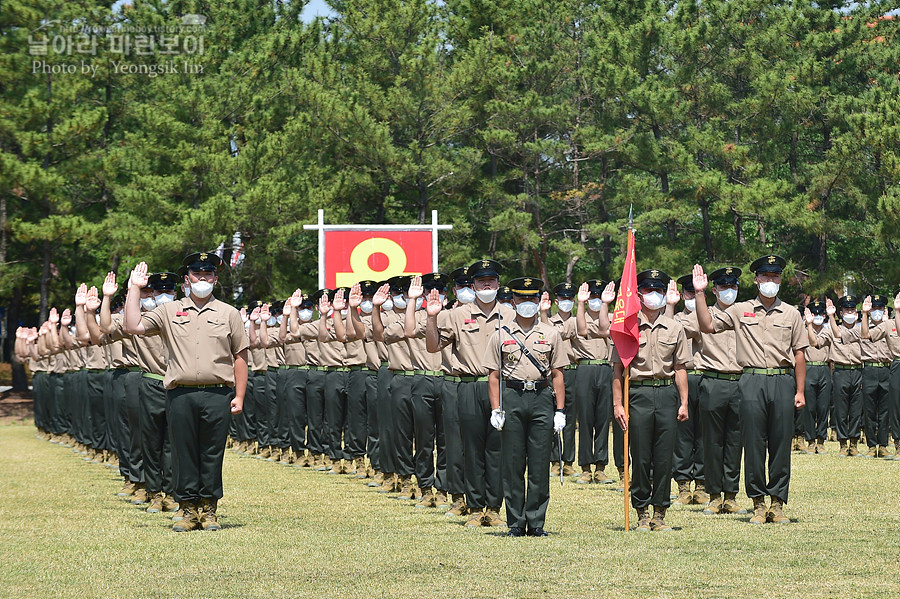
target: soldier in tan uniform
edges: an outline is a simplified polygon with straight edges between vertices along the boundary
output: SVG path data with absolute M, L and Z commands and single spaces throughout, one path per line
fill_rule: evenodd
M 305 369 L 301 368 L 300 372 L 305 372 L 305 384 L 301 402 L 295 405 L 296 410 L 291 428 L 292 443 L 296 454 L 301 449 L 298 462 L 300 467 L 325 468 L 325 461 L 320 432 L 321 428 L 315 430 L 312 423 L 316 422 L 321 427 L 323 415 L 321 402 L 310 401 L 311 395 L 321 397 L 324 381 L 324 371 L 320 371 L 320 357 L 318 339 L 318 322 L 313 320 L 315 304 L 313 297 L 299 296 L 295 293 L 290 300 L 291 312 L 287 330 L 279 333 L 285 343 L 286 355 L 302 351 L 305 356 Z M 298 345 L 299 349 L 292 349 L 293 345 Z M 316 408 L 320 411 L 313 415 Z
M 551 316 L 550 312 L 552 305 L 549 300 L 549 294 L 546 302 L 541 301 L 541 321 L 552 324 L 561 334 L 564 352 L 568 359 L 568 363 L 563 368 L 566 389 L 565 412 L 572 416 L 559 436 L 562 441 L 562 471 L 564 476 L 574 475 L 576 418 L 576 394 L 577 360 L 573 347 L 574 335 L 566 336 L 562 334 L 566 324 L 570 319 L 569 329 L 574 331 L 575 325 L 574 300 L 576 289 L 572 283 L 559 283 L 552 289 L 557 306 L 557 313 Z M 551 474 L 559 475 L 560 465 L 558 458 L 560 450 L 557 445 L 557 436 L 553 434 L 551 453 Z M 583 483 L 592 481 L 591 464 L 586 466 L 582 465 L 582 475 L 577 482 Z
M 302 291 L 298 288 L 287 301 L 281 302 L 281 316 L 278 321 L 277 339 L 283 353 L 283 362 L 280 367 L 278 382 L 279 386 L 277 394 L 279 401 L 279 438 L 283 445 L 281 463 L 301 468 L 306 457 L 306 407 L 305 390 L 308 368 L 305 348 L 299 339 L 292 343 L 286 342 L 291 318 L 297 318 L 296 314 L 303 303 Z
M 807 444 L 805 454 L 821 454 L 825 452 L 824 444 L 827 433 L 828 410 L 831 402 L 832 388 L 830 345 L 819 347 L 813 344 L 813 339 L 825 328 L 827 320 L 827 307 L 825 301 L 815 300 L 807 305 L 805 315 L 811 345 L 805 351 L 807 370 L 806 387 L 805 391 L 806 405 L 803 411 L 803 427 Z
M 754 514 L 749 521 L 753 525 L 767 522 L 784 523 L 791 521 L 783 514 L 783 506 L 788 500 L 794 413 L 805 405 L 805 361 L 804 350 L 809 344 L 803 319 L 798 311 L 777 298 L 786 261 L 779 256 L 769 255 L 755 260 L 751 265 L 759 291 L 758 298 L 734 304 L 713 317 L 706 304 L 704 292 L 708 282 L 701 266 L 695 265 L 693 274 L 698 319 L 701 331 L 706 334 L 734 329 L 738 364 L 743 368 L 740 384 L 741 394 L 741 420 L 745 462 L 745 487 L 754 504 Z M 765 503 L 766 494 L 771 498 L 769 508 Z
M 222 496 L 222 466 L 230 416 L 241 412 L 246 389 L 248 341 L 238 310 L 212 297 L 212 291 L 217 282 L 216 269 L 222 260 L 214 254 L 204 252 L 188 255 L 182 264 L 189 269 L 184 280 L 190 284 L 190 297 L 160 305 L 142 316 L 139 309 L 140 290 L 148 284 L 147 265 L 141 262 L 132 272 L 125 308 L 125 331 L 135 335 L 161 335 L 167 349 L 167 369 L 164 382 L 167 392 L 167 411 L 174 457 L 174 480 L 175 494 L 185 516 L 172 527 L 177 532 L 197 529 L 218 530 L 217 503 Z
M 638 317 L 640 335 L 638 353 L 630 364 L 629 417 L 626 421 L 623 403 L 624 368 L 617 350 L 613 349 L 611 361 L 613 365 L 613 399 L 615 419 L 622 429 L 630 428 L 630 452 L 633 458 L 632 505 L 638 513 L 638 531 L 666 531 L 672 529 L 665 522 L 665 514 L 671 503 L 670 492 L 675 439 L 677 424 L 688 419 L 688 395 L 686 366 L 691 360 L 691 350 L 681 324 L 664 314 L 666 302 L 664 294 L 670 279 L 663 271 L 652 269 L 637 274 L 637 283 L 641 304 L 641 310 Z M 651 521 L 648 507 L 652 505 L 655 513 Z
M 876 294 L 866 297 L 863 303 L 863 312 L 861 325 L 859 330 L 861 337 L 860 341 L 863 364 L 862 381 L 863 408 L 866 436 L 866 440 L 869 450 L 864 457 L 875 458 L 894 457 L 887 449 L 889 438 L 889 418 L 888 395 L 892 356 L 887 342 L 888 322 L 886 305 L 888 300 L 885 295 Z
M 523 277 L 509 281 L 517 316 L 491 335 L 484 352 L 483 362 L 489 373 L 491 413 L 490 423 L 501 434 L 503 483 L 509 536 L 516 537 L 526 536 L 545 537 L 544 525 L 549 499 L 549 473 L 546 465 L 549 460 L 553 433 L 563 431 L 566 424 L 564 376 L 562 369 L 569 361 L 563 341 L 556 327 L 537 318 L 542 281 L 535 277 Z M 542 300 L 549 303 L 547 294 Z M 527 467 L 527 488 L 525 477 Z

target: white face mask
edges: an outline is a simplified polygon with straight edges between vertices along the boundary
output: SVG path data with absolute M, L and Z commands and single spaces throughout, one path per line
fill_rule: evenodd
M 100 322 L 100 315 L 98 314 L 95 315 L 95 320 L 98 325 Z
M 824 316 L 820 315 L 814 315 L 813 320 L 813 324 L 819 326 L 824 324 L 825 318 Z
M 417 297 L 415 303 L 415 309 L 419 311 L 422 307 L 424 302 L 424 298 L 422 297 Z
M 277 318 L 274 316 L 270 316 L 267 320 L 266 325 L 272 327 L 270 326 L 275 326 L 277 323 Z
M 393 296 L 393 307 L 401 310 L 406 308 L 408 303 L 406 299 L 401 295 Z
M 162 293 L 155 297 L 156 305 L 162 305 L 170 302 L 174 300 L 174 293 Z
M 441 293 L 439 293 L 439 298 L 442 305 L 444 305 L 446 301 L 446 295 Z
M 209 296 L 212 292 L 214 287 L 213 283 L 206 281 L 202 280 L 191 285 L 191 293 L 197 297 L 203 299 Z
M 767 298 L 772 298 L 776 297 L 780 288 L 779 284 L 772 282 L 766 282 L 759 285 L 759 290 L 761 295 Z
M 187 284 L 183 284 L 182 287 L 183 294 L 186 298 L 190 294 L 191 286 Z
M 460 303 L 464 304 L 468 304 L 474 302 L 476 297 L 474 290 L 469 287 L 460 288 L 456 293 L 456 296 Z
M 539 306 L 536 302 L 528 301 L 517 303 L 515 308 L 518 315 L 524 318 L 532 318 L 537 314 Z
M 603 304 L 603 303 L 601 298 L 589 298 L 587 304 L 588 302 L 588 307 L 591 311 L 595 312 L 599 311 Z
M 485 303 L 489 303 L 493 301 L 496 297 L 498 289 L 483 289 L 475 292 L 477 297 L 481 302 Z
M 367 314 L 371 314 L 373 310 L 374 306 L 372 300 L 363 300 L 360 304 L 360 309 L 363 313 Z
M 342 317 L 346 317 L 348 315 L 349 311 L 349 310 L 345 308 L 340 311 L 340 313 Z
M 393 310 L 394 306 L 393 300 L 389 298 L 383 303 L 382 308 L 383 311 L 389 311 Z
M 653 290 L 652 292 L 641 294 L 641 296 L 644 306 L 651 310 L 657 310 L 661 308 L 665 305 L 665 298 L 663 294 Z
M 250 326 L 251 322 L 250 324 L 249 318 L 248 320 L 244 321 L 244 327 L 249 330 Z
M 731 305 L 735 302 L 737 297 L 738 291 L 737 289 L 723 289 L 718 292 L 718 297 L 721 302 L 726 306 Z
M 140 302 L 143 310 L 148 311 L 152 310 L 157 306 L 155 298 L 151 297 L 141 298 Z
M 558 300 L 557 304 L 560 311 L 565 312 L 571 312 L 574 306 L 574 300 L 564 299 L 566 300 Z
M 278 315 L 276 319 L 277 323 L 278 324 L 280 325 L 283 321 L 283 313 L 282 315 Z
M 695 312 L 696 310 L 696 299 L 687 299 L 684 301 L 685 307 L 686 309 L 691 312 Z
M 500 304 L 510 309 L 514 309 L 513 305 L 510 303 L 508 302 L 504 302 Z
M 308 308 L 299 310 L 298 316 L 301 321 L 307 322 L 311 320 L 313 315 L 313 310 Z
M 842 314 L 842 318 L 844 322 L 849 325 L 853 325 L 857 320 L 858 314 L 856 313 L 851 313 L 849 314 Z
M 870 315 L 871 319 L 876 322 L 880 322 L 883 319 L 884 315 L 884 311 L 882 310 L 871 310 Z

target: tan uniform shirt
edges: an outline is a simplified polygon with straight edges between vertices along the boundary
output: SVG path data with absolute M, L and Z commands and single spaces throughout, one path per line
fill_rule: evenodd
M 442 310 L 437 319 L 440 347 L 446 347 L 452 343 L 455 358 L 458 363 L 458 375 L 463 376 L 487 376 L 488 372 L 484 365 L 484 349 L 491 335 L 497 331 L 498 317 L 505 324 L 512 323 L 516 317 L 515 311 L 497 302 L 488 314 L 483 313 L 476 301 L 470 304 L 463 304 L 448 311 Z
M 632 361 L 630 367 L 630 379 L 637 381 L 644 380 L 673 378 L 676 366 L 689 364 L 691 360 L 690 347 L 682 325 L 673 319 L 662 314 L 658 315 L 654 323 L 650 323 L 641 311 L 638 315 L 639 327 L 639 351 Z M 623 363 L 614 345 L 611 359 L 611 363 Z
M 819 344 L 819 347 L 808 346 L 804 351 L 807 363 L 812 362 L 829 362 L 831 353 L 830 348 L 830 343 L 828 344 Z M 821 328 L 827 328 L 830 326 L 826 323 Z
M 597 316 L 592 315 L 590 311 L 585 311 L 587 334 L 583 337 L 577 335 L 576 323 L 574 317 L 567 320 L 561 334 L 564 339 L 569 339 L 577 361 L 582 360 L 609 360 L 610 354 L 610 343 L 608 338 L 599 337 L 599 320 Z
M 817 343 L 821 346 L 829 347 L 829 353 L 831 360 L 834 364 L 838 364 L 846 366 L 856 366 L 861 365 L 861 358 L 860 347 L 856 336 L 852 334 L 852 331 L 843 325 L 838 325 L 838 330 L 836 331 L 829 326 L 824 326 L 817 334 Z
M 266 356 L 266 352 L 265 348 L 259 347 L 254 347 L 248 352 L 250 356 L 250 368 L 255 372 L 265 372 L 268 366 Z M 257 342 L 259 342 L 259 338 L 257 335 Z
M 726 330 L 735 330 L 737 360 L 742 368 L 792 368 L 795 364 L 794 351 L 804 350 L 809 344 L 805 323 L 798 310 L 776 298 L 771 308 L 767 311 L 758 297 L 752 300 L 736 303 L 725 310 L 717 312 L 713 317 L 713 323 L 716 333 Z
M 867 340 L 860 338 L 861 352 L 863 362 L 889 362 L 894 358 L 888 345 L 887 336 L 891 329 L 894 328 L 894 318 L 884 320 L 876 326 L 870 321 L 870 338 Z M 858 330 L 861 338 L 861 329 Z
M 114 345 L 118 345 L 119 349 L 113 351 L 113 368 L 129 368 L 138 367 L 139 363 L 132 336 L 124 332 L 124 315 L 120 313 L 111 315 L 111 330 L 107 337 Z M 121 354 L 117 359 L 116 355 L 117 351 Z
M 340 367 L 345 366 L 346 353 L 344 343 L 337 342 L 333 326 L 332 319 L 326 319 L 326 328 L 328 341 L 318 343 L 320 358 L 320 365 L 330 367 Z
M 103 346 L 93 345 L 88 345 L 83 348 L 84 362 L 84 367 L 91 370 L 103 370 L 107 368 L 107 362 L 105 352 Z
M 404 312 L 394 310 L 388 313 L 382 312 L 381 316 L 384 327 L 384 339 L 388 356 L 388 367 L 392 370 L 407 371 L 417 369 L 412 359 L 409 345 L 404 334 Z
M 567 336 L 562 333 L 567 322 L 571 321 L 570 328 L 575 326 L 575 314 L 570 314 L 568 318 L 564 319 L 558 312 L 549 318 L 549 323 L 561 333 L 562 349 L 567 359 L 567 365 L 575 363 L 577 358 L 571 340 L 578 335 Z
M 165 304 L 143 314 L 141 321 L 147 336 L 161 335 L 167 350 L 167 368 L 163 385 L 168 389 L 181 385 L 220 384 L 234 386 L 234 356 L 249 347 L 249 341 L 238 310 L 214 298 L 210 299 L 202 308 L 198 309 L 191 298 L 182 298 Z
M 721 373 L 734 374 L 739 373 L 743 370 L 737 359 L 736 346 L 736 335 L 734 330 L 724 330 L 715 334 L 700 334 L 698 321 L 696 317 L 684 321 L 686 333 L 689 337 L 695 333 L 702 335 L 702 343 L 698 354 L 694 355 L 694 368 L 698 370 L 713 371 Z M 723 311 L 715 304 L 708 308 L 714 319 Z
M 373 337 L 372 320 L 371 315 L 362 314 L 360 318 L 366 330 L 365 343 L 373 345 L 376 351 L 379 364 L 387 361 L 387 348 L 383 342 L 375 341 Z M 382 319 L 384 324 L 384 314 L 382 314 Z
M 279 325 L 269 326 L 264 324 L 263 326 L 267 326 L 268 345 L 265 349 L 266 363 L 267 368 L 277 368 L 284 363 L 284 352 L 283 347 L 279 339 Z
M 144 372 L 161 376 L 165 376 L 167 369 L 167 356 L 168 352 L 164 340 L 161 336 L 133 336 L 134 347 L 137 354 L 139 368 Z
M 698 320 L 695 312 L 688 313 L 685 311 L 681 311 L 672 317 L 683 326 L 686 335 L 690 344 L 692 358 L 690 363 L 685 366 L 689 369 L 699 369 L 700 353 L 704 344 L 704 340 L 700 333 Z
M 566 351 L 565 343 L 555 325 L 535 319 L 534 324 L 528 329 L 523 329 L 515 319 L 502 325 L 509 329 L 509 334 L 505 331 L 494 331 L 489 339 L 482 358 L 483 368 L 487 370 L 500 370 L 502 365 L 502 375 L 505 380 L 526 381 L 539 381 L 545 378 L 537 367 L 525 354 L 522 348 L 516 340 L 520 341 L 532 356 L 546 369 L 548 374 L 551 369 L 562 368 L 570 363 Z M 502 364 L 499 356 L 502 351 Z

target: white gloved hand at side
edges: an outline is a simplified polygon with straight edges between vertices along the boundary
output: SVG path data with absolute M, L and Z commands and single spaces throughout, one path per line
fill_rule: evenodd
M 490 423 L 496 430 L 501 431 L 505 423 L 505 412 L 498 409 L 494 409 L 491 413 L 490 419 Z
M 565 414 L 561 411 L 556 411 L 554 415 L 554 425 L 553 423 L 554 432 L 560 432 L 565 428 L 566 424 L 566 418 Z

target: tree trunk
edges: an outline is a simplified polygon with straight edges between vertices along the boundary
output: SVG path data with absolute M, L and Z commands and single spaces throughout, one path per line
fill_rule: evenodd
M 10 361 L 12 368 L 12 391 L 23 392 L 27 390 L 27 378 L 24 365 L 16 359 L 12 350 L 12 346 L 15 341 L 15 337 L 7 334 L 5 353 L 11 357 Z M 7 320 L 5 324 L 7 331 L 14 331 L 19 325 L 23 292 L 23 287 L 20 285 L 15 288 L 9 304 L 7 314 Z
M 732 208 L 733 224 L 739 245 L 744 246 L 746 245 L 746 239 L 744 234 L 743 225 L 743 217 L 736 209 Z
M 701 200 L 699 203 L 700 205 L 703 224 L 703 234 L 707 261 L 715 261 L 712 243 L 711 234 L 711 228 L 709 214 L 709 200 Z

